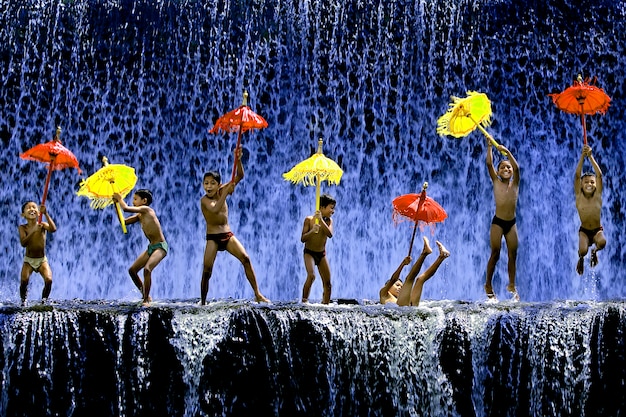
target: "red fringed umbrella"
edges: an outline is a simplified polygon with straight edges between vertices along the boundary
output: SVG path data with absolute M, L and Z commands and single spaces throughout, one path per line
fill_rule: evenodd
M 225 114 L 218 119 L 212 129 L 209 130 L 209 133 L 218 133 L 220 130 L 228 133 L 238 132 L 237 144 L 236 148 L 240 148 L 242 133 L 254 129 L 261 129 L 267 127 L 268 125 L 267 121 L 262 117 L 251 110 L 247 105 L 248 92 L 244 92 L 243 104 L 239 107 Z M 235 180 L 236 166 L 238 161 L 236 153 L 232 173 L 231 181 Z
M 583 80 L 580 74 L 575 82 L 561 93 L 549 94 L 556 106 L 561 110 L 567 113 L 580 115 L 583 129 L 584 145 L 587 145 L 587 137 L 585 115 L 592 115 L 598 113 L 605 114 L 610 104 L 611 99 L 604 91 L 603 89 L 591 84 L 589 79 Z
M 63 146 L 60 140 L 61 128 L 57 127 L 55 137 L 51 141 L 37 145 L 30 149 L 20 155 L 21 159 L 37 161 L 48 164 L 48 172 L 46 177 L 41 205 L 45 205 L 51 176 L 53 170 L 59 170 L 67 168 L 76 168 L 79 174 L 81 173 L 78 160 L 70 150 Z M 41 213 L 39 220 L 41 222 Z
M 418 194 L 407 194 L 397 197 L 393 201 L 393 218 L 395 223 L 399 222 L 401 216 L 413 221 L 415 224 L 413 231 L 408 254 L 410 256 L 417 228 L 419 223 L 426 224 L 432 224 L 442 222 L 447 218 L 447 214 L 443 208 L 434 200 L 426 195 L 426 190 L 428 186 L 428 182 L 424 182 L 422 191 Z

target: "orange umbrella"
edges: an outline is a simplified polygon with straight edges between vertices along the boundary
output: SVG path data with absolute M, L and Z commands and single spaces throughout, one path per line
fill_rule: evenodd
M 428 182 L 424 182 L 422 191 L 418 194 L 406 194 L 395 198 L 392 203 L 394 208 L 392 215 L 395 223 L 398 223 L 403 217 L 415 222 L 409 249 L 409 256 L 410 256 L 418 224 L 430 224 L 442 222 L 447 218 L 447 214 L 443 208 L 434 200 L 426 195 L 426 190 L 428 186 Z
M 212 129 L 209 130 L 209 133 L 218 133 L 220 130 L 228 133 L 238 132 L 237 148 L 240 148 L 242 133 L 249 130 L 256 129 L 261 129 L 267 127 L 268 125 L 267 121 L 259 115 L 253 112 L 247 105 L 248 92 L 244 90 L 244 95 L 243 104 L 239 107 L 225 114 L 218 119 Z M 232 174 L 231 181 L 235 179 L 236 167 L 238 160 L 237 153 L 235 157 Z
M 22 159 L 42 162 L 48 165 L 48 172 L 46 177 L 41 205 L 45 205 L 52 171 L 68 168 L 76 168 L 79 174 L 81 173 L 78 160 L 70 150 L 63 146 L 60 140 L 61 128 L 57 127 L 55 137 L 51 141 L 41 144 L 35 146 L 20 155 Z M 41 222 L 41 213 L 39 220 Z
M 561 110 L 567 113 L 580 115 L 583 129 L 584 145 L 587 145 L 587 137 L 585 115 L 592 115 L 598 113 L 604 114 L 608 109 L 611 100 L 609 96 L 605 93 L 603 89 L 591 84 L 589 79 L 583 80 L 580 74 L 575 82 L 561 93 L 549 94 L 556 106 Z

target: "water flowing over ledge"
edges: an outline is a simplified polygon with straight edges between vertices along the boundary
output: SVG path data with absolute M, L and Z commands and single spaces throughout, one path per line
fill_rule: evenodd
M 22 308 L 11 305 L 0 306 L 1 373 L 0 414 L 15 416 L 53 415 L 58 416 L 108 415 L 125 416 L 215 416 L 219 415 L 328 416 L 491 416 L 538 415 L 617 416 L 626 409 L 626 360 L 624 356 L 626 335 L 626 304 L 622 302 L 583 303 L 570 301 L 547 303 L 509 303 L 490 304 L 427 300 L 419 308 L 384 306 L 364 301 L 357 304 L 305 305 L 297 303 L 259 304 L 238 300 L 220 300 L 201 308 L 192 300 L 170 300 L 144 309 L 133 303 L 74 301 Z
M 198 297 L 204 245 L 204 224 L 199 208 L 203 172 L 216 168 L 224 178 L 231 168 L 235 137 L 207 133 L 219 115 L 241 104 L 243 89 L 249 90 L 251 107 L 269 122 L 268 128 L 246 135 L 243 141 L 246 176 L 230 200 L 230 223 L 252 258 L 262 293 L 272 300 L 296 300 L 305 278 L 300 240 L 301 220 L 315 209 L 313 189 L 289 185 L 281 174 L 311 154 L 321 136 L 325 154 L 338 162 L 344 171 L 340 186 L 323 187 L 338 199 L 334 236 L 327 250 L 333 274 L 333 297 L 372 298 L 409 250 L 410 224 L 393 225 L 391 199 L 421 189 L 422 182 L 429 181 L 429 193 L 450 215 L 431 237 L 442 241 L 452 254 L 425 289 L 424 298 L 481 301 L 489 247 L 489 224 L 493 215 L 493 198 L 484 161 L 484 138 L 478 132 L 459 140 L 436 135 L 436 119 L 447 110 L 451 95 L 463 96 L 468 89 L 485 92 L 492 101 L 494 116 L 489 132 L 514 153 L 520 165 L 518 288 L 523 299 L 542 302 L 556 299 L 611 300 L 626 295 L 626 246 L 622 243 L 626 210 L 624 153 L 626 65 L 622 33 L 626 33 L 626 8 L 623 1 L 511 0 L 299 0 L 184 1 L 162 0 L 0 0 L 0 136 L 4 151 L 0 156 L 5 179 L 0 190 L 0 256 L 0 300 L 17 300 L 17 280 L 23 254 L 16 231 L 23 199 L 39 199 L 46 173 L 44 166 L 19 160 L 18 154 L 50 138 L 60 124 L 63 143 L 77 155 L 85 176 L 101 167 L 100 155 L 137 168 L 140 188 L 150 188 L 171 252 L 155 272 L 152 294 L 154 298 L 183 299 Z M 112 210 L 92 211 L 87 200 L 74 195 L 81 178 L 73 171 L 54 172 L 47 206 L 60 229 L 48 239 L 47 253 L 54 273 L 53 299 L 127 299 L 134 288 L 125 272 L 146 242 L 136 226 L 123 236 Z M 582 143 L 580 118 L 558 111 L 547 94 L 563 90 L 578 73 L 596 77 L 613 100 L 607 115 L 588 116 L 589 141 L 605 176 L 603 224 L 609 245 L 600 254 L 600 266 L 580 280 L 575 271 L 579 225 L 572 193 L 573 176 Z M 221 255 L 216 262 L 209 298 L 251 298 L 238 262 Z M 493 284 L 499 296 L 505 295 L 506 255 L 504 250 Z M 313 285 L 312 299 L 321 297 L 320 285 Z

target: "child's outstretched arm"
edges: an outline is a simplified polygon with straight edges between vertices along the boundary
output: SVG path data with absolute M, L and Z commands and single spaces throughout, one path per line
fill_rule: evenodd
M 491 141 L 487 139 L 486 163 L 489 175 L 493 182 L 497 178 L 497 174 L 493 165 L 493 153 L 492 149 L 493 145 Z
M 147 211 L 149 207 L 145 206 L 136 207 L 127 205 L 119 193 L 113 193 L 113 200 L 118 203 L 121 207 L 124 212 L 136 213 L 124 219 L 124 224 L 128 225 L 139 221 L 139 214 Z
M 397 281 L 400 279 L 400 275 L 404 267 L 410 263 L 412 259 L 411 256 L 406 256 L 387 282 L 386 282 L 384 287 L 380 291 L 381 294 L 387 294 L 387 293 L 395 283 Z
M 581 153 L 575 172 L 574 187 L 575 196 L 576 195 L 578 195 L 581 191 L 582 184 L 581 180 L 583 163 L 584 163 L 584 159 L 587 153 L 588 146 L 584 146 Z
M 596 192 L 601 194 L 602 192 L 602 172 L 592 153 L 592 150 L 589 146 L 587 156 L 592 166 L 596 176 Z

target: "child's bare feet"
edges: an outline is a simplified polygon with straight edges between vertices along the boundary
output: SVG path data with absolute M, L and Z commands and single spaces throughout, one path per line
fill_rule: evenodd
M 520 301 L 520 298 L 518 293 L 514 284 L 508 284 L 507 287 L 507 291 L 511 293 L 512 295 L 512 301 L 516 302 Z
M 445 248 L 441 242 L 437 241 L 436 242 L 436 243 L 439 249 L 439 256 L 445 258 L 449 257 L 450 256 L 450 252 Z
M 597 252 L 595 248 L 591 252 L 590 262 L 590 266 L 593 267 L 597 266 L 598 262 Z
M 260 293 L 258 293 L 255 297 L 255 301 L 258 302 L 263 302 L 268 303 L 271 301 L 268 299 Z
M 576 268 L 577 273 L 580 275 L 582 275 L 584 271 L 584 257 L 580 256 Z
M 486 293 L 487 297 L 487 302 L 497 302 L 497 299 L 494 292 L 491 284 L 485 284 L 484 288 L 485 288 Z
M 426 254 L 427 255 L 432 253 L 432 248 L 430 247 L 429 240 L 424 236 L 423 238 L 424 244 L 422 252 L 422 254 Z

